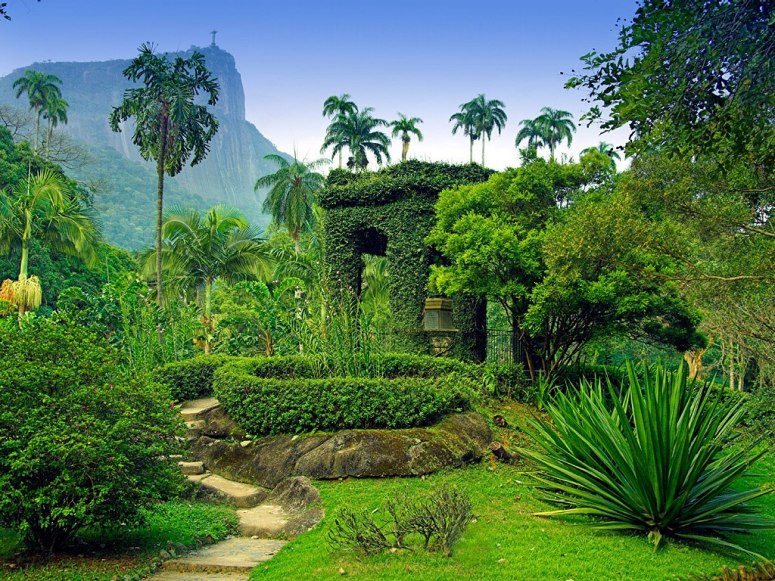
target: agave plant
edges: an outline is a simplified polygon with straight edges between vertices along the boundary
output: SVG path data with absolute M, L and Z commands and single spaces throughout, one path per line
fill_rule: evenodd
M 545 499 L 562 508 L 536 514 L 542 516 L 583 514 L 597 517 L 595 527 L 645 532 L 656 548 L 668 537 L 710 543 L 749 552 L 723 538 L 729 533 L 748 533 L 755 529 L 773 528 L 775 523 L 755 514 L 748 502 L 768 492 L 758 489 L 734 491 L 729 486 L 765 453 L 752 454 L 750 446 L 731 449 L 727 446 L 735 434 L 735 427 L 745 412 L 742 401 L 725 401 L 713 387 L 688 383 L 685 369 L 672 373 L 658 366 L 651 372 L 645 368 L 642 381 L 638 379 L 632 364 L 628 364 L 629 390 L 621 397 L 609 381 L 605 391 L 601 383 L 582 383 L 579 389 L 565 394 L 561 393 L 546 407 L 554 426 L 534 421 L 533 434 L 540 450 L 523 450 L 524 455 L 533 459 L 541 469 L 536 477 Z

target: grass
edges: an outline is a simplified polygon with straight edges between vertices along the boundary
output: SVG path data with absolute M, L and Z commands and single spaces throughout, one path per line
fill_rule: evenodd
M 235 529 L 237 521 L 233 508 L 200 502 L 180 500 L 163 503 L 148 511 L 146 525 L 135 528 L 117 527 L 107 531 L 86 530 L 81 532 L 67 550 L 47 560 L 16 554 L 20 549 L 18 535 L 9 529 L 0 529 L 0 579 L 11 581 L 31 580 L 52 581 L 109 581 L 117 576 L 122 579 L 126 576 L 134 578 L 150 573 L 158 559 L 160 551 L 167 548 L 169 543 L 193 547 L 199 542 L 211 542 L 222 539 Z
M 529 481 L 529 466 L 485 463 L 420 479 L 356 480 L 316 482 L 322 496 L 327 516 L 317 528 L 291 542 L 275 558 L 254 570 L 250 579 L 339 579 L 344 576 L 360 579 L 397 580 L 522 579 L 570 580 L 628 579 L 640 581 L 687 578 L 691 575 L 710 575 L 726 566 L 733 567 L 751 560 L 744 555 L 717 552 L 673 541 L 657 552 L 643 536 L 597 531 L 579 524 L 587 521 L 581 518 L 549 519 L 531 516 L 533 512 L 547 509 L 547 505 L 535 499 Z M 327 531 L 338 508 L 374 509 L 395 491 L 420 492 L 441 481 L 464 488 L 471 497 L 476 518 L 454 549 L 453 557 L 448 559 L 437 553 L 403 551 L 365 558 L 344 551 L 332 552 L 327 543 Z M 767 530 L 752 536 L 741 536 L 733 539 L 746 548 L 775 559 L 775 531 Z M 747 484 L 767 485 L 775 480 L 775 456 L 770 455 L 759 462 Z M 514 404 L 500 411 L 512 425 L 523 425 L 530 409 Z M 769 495 L 756 502 L 763 513 L 775 518 L 775 495 Z M 524 444 L 521 432 L 503 431 L 501 437 L 512 437 L 511 446 Z

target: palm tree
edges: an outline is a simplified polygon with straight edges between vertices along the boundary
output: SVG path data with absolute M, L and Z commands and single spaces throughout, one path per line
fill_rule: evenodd
M 332 156 L 341 151 L 344 147 L 348 148 L 351 154 L 347 164 L 348 168 L 353 169 L 364 170 L 368 164 L 367 152 L 371 152 L 375 157 L 378 164 L 382 163 L 383 157 L 390 162 L 389 148 L 390 140 L 385 133 L 379 131 L 378 127 L 389 126 L 386 121 L 372 116 L 373 108 L 368 107 L 354 113 L 344 114 L 339 114 L 329 127 L 321 151 L 325 151 L 328 147 L 332 147 Z
M 536 149 L 545 145 L 543 140 L 544 135 L 536 119 L 525 119 L 519 122 L 521 127 L 516 137 L 515 145 L 518 149 L 523 141 L 527 141 L 527 145 L 528 149 Z
M 76 256 L 91 264 L 95 259 L 94 249 L 99 236 L 91 212 L 83 207 L 78 197 L 69 191 L 63 179 L 49 168 L 21 180 L 13 192 L 0 196 L 0 252 L 7 253 L 14 248 L 20 249 L 20 262 L 18 280 L 13 282 L 13 295 L 20 317 L 27 310 L 33 310 L 41 304 L 42 290 L 37 276 L 29 276 L 29 259 L 30 241 L 34 237 L 43 239 L 51 249 L 61 253 Z
M 399 119 L 391 122 L 390 125 L 393 128 L 392 133 L 393 137 L 401 136 L 402 142 L 402 161 L 406 161 L 410 143 L 410 134 L 414 134 L 419 141 L 423 141 L 423 136 L 416 124 L 422 123 L 422 119 L 416 117 L 408 118 L 403 114 L 399 112 Z
M 15 98 L 20 98 L 22 94 L 26 93 L 28 97 L 30 109 L 35 112 L 35 120 L 33 150 L 37 152 L 39 133 L 40 119 L 43 113 L 49 106 L 52 100 L 61 99 L 61 91 L 59 85 L 63 82 L 57 76 L 28 68 L 23 76 L 12 83 L 15 90 Z
M 217 131 L 218 121 L 205 105 L 194 103 L 200 92 L 207 95 L 207 105 L 214 106 L 218 100 L 219 85 L 216 79 L 206 68 L 204 56 L 196 51 L 187 59 L 178 56 L 171 63 L 166 56 L 155 55 L 153 44 L 142 44 L 139 54 L 122 73 L 127 79 L 143 85 L 125 90 L 123 102 L 111 112 L 110 125 L 113 131 L 121 131 L 121 124 L 131 117 L 135 118 L 133 141 L 144 159 L 157 161 L 156 277 L 157 303 L 162 304 L 162 235 L 164 175 L 174 176 L 180 172 L 192 154 L 191 167 L 205 158 L 209 150 L 209 143 Z
M 469 138 L 469 163 L 473 163 L 473 143 L 478 137 L 478 133 L 475 125 L 470 106 L 471 102 L 460 105 L 460 111 L 452 115 L 448 121 L 454 122 L 452 129 L 452 134 L 455 135 L 458 129 L 462 129 L 463 134 Z
M 203 214 L 196 210 L 176 207 L 164 215 L 161 259 L 171 287 L 179 291 L 195 293 L 203 313 L 202 321 L 206 331 L 205 354 L 211 353 L 214 324 L 211 309 L 212 290 L 216 280 L 222 279 L 230 284 L 238 281 L 258 278 L 269 270 L 269 259 L 257 232 L 240 212 L 219 204 Z M 146 276 L 154 276 L 157 254 L 154 248 L 142 254 L 143 271 Z
M 491 137 L 493 129 L 497 127 L 499 134 L 505 125 L 507 118 L 504 110 L 505 106 L 503 102 L 498 100 L 487 100 L 482 93 L 467 104 L 470 111 L 474 127 L 478 134 L 478 138 L 482 140 L 482 166 L 485 166 L 485 135 L 488 141 Z
M 612 144 L 605 142 L 600 142 L 597 147 L 588 147 L 581 151 L 581 155 L 592 152 L 598 152 L 609 156 L 611 163 L 611 169 L 616 170 L 616 162 L 621 161 L 621 157 Z
M 358 109 L 357 105 L 351 100 L 350 95 L 345 93 L 338 97 L 336 96 L 330 96 L 324 101 L 323 116 L 332 117 L 342 115 L 348 115 L 356 113 Z M 339 152 L 339 169 L 342 169 L 342 153 L 340 147 Z M 328 146 L 324 146 L 325 150 Z
M 49 156 L 50 143 L 53 135 L 53 130 L 57 127 L 59 123 L 67 124 L 68 121 L 67 112 L 69 105 L 63 98 L 52 98 L 46 105 L 42 116 L 47 120 L 48 124 L 45 145 L 47 159 Z
M 555 148 L 566 140 L 569 147 L 571 145 L 573 134 L 576 130 L 572 114 L 566 111 L 554 109 L 549 107 L 543 107 L 539 116 L 534 120 L 542 134 L 542 141 L 550 148 L 550 160 L 555 161 Z
M 296 255 L 300 253 L 300 234 L 310 228 L 314 221 L 314 208 L 318 192 L 325 183 L 325 177 L 313 170 L 330 163 L 325 158 L 308 163 L 298 160 L 295 155 L 292 164 L 278 154 L 268 154 L 263 159 L 274 162 L 278 168 L 276 172 L 259 178 L 255 185 L 255 190 L 265 187 L 271 187 L 264 201 L 261 211 L 271 214 L 275 223 L 279 225 L 285 225 L 294 244 Z

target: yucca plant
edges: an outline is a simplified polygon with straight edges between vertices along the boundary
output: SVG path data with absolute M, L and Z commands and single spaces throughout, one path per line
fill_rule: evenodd
M 721 392 L 707 385 L 688 383 L 685 369 L 672 373 L 659 366 L 644 370 L 640 382 L 632 364 L 628 363 L 629 389 L 623 396 L 610 384 L 583 382 L 577 390 L 561 393 L 546 407 L 554 426 L 536 421 L 533 425 L 533 435 L 540 450 L 522 450 L 523 454 L 536 462 L 540 469 L 536 478 L 546 501 L 562 506 L 559 510 L 537 513 L 538 516 L 589 515 L 596 518 L 595 527 L 645 532 L 656 547 L 667 537 L 710 543 L 749 552 L 723 538 L 729 533 L 748 533 L 756 529 L 772 528 L 775 523 L 755 514 L 748 502 L 768 492 L 757 489 L 734 491 L 729 486 L 765 453 L 752 454 L 750 446 L 731 449 L 727 446 L 735 436 L 735 427 L 745 412 L 739 399 L 729 401 L 721 398 Z

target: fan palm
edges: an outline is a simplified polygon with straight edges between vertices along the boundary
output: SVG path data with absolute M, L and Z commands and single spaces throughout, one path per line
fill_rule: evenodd
M 330 96 L 325 100 L 323 110 L 323 116 L 332 117 L 342 115 L 347 115 L 356 113 L 358 109 L 357 105 L 351 100 L 350 95 L 345 93 L 338 97 L 336 96 Z M 342 153 L 340 148 L 339 153 L 339 168 L 342 169 Z
M 271 187 L 264 201 L 262 211 L 271 214 L 275 223 L 279 225 L 285 225 L 294 244 L 296 254 L 300 253 L 300 234 L 310 228 L 314 222 L 315 215 L 314 210 L 318 191 L 324 186 L 325 178 L 315 170 L 329 163 L 327 159 L 320 159 L 309 163 L 299 160 L 294 156 L 292 164 L 278 154 L 269 154 L 263 158 L 273 162 L 278 166 L 277 172 L 259 178 L 254 186 L 256 190 L 265 187 Z
M 402 142 L 402 161 L 406 161 L 408 151 L 411 139 L 410 134 L 414 134 L 420 142 L 423 140 L 423 136 L 416 124 L 422 123 L 422 119 L 416 117 L 408 118 L 403 113 L 398 113 L 399 119 L 391 122 L 390 125 L 392 128 L 392 136 L 395 137 L 401 136 Z
M 367 152 L 374 154 L 378 164 L 382 163 L 384 157 L 387 161 L 391 161 L 388 149 L 390 138 L 377 128 L 389 125 L 386 121 L 372 116 L 373 108 L 368 107 L 353 113 L 339 114 L 329 127 L 321 151 L 325 151 L 328 147 L 332 147 L 332 155 L 338 154 L 345 146 L 350 150 L 350 157 L 347 164 L 350 169 L 364 170 L 368 164 Z
M 17 306 L 20 316 L 27 310 L 35 309 L 41 304 L 42 291 L 37 276 L 29 276 L 29 258 L 30 242 L 33 236 L 44 240 L 52 250 L 79 257 L 88 264 L 93 263 L 95 259 L 94 249 L 99 236 L 91 212 L 83 206 L 77 197 L 69 192 L 63 178 L 53 171 L 45 169 L 20 181 L 14 192 L 0 196 L 0 252 L 4 254 L 17 247 L 21 254 L 18 279 L 14 284 L 14 302 Z
M 59 87 L 62 81 L 56 76 L 31 69 L 27 69 L 25 74 L 13 83 L 16 99 L 20 98 L 22 94 L 27 93 L 30 109 L 34 111 L 35 115 L 33 150 L 37 152 L 39 136 L 40 118 L 53 100 L 61 99 L 61 91 Z
M 542 134 L 542 140 L 546 146 L 550 148 L 550 160 L 555 161 L 555 151 L 558 145 L 561 145 L 563 141 L 567 141 L 569 147 L 572 142 L 573 134 L 576 130 L 572 115 L 570 112 L 547 107 L 543 107 L 539 116 L 534 120 Z
M 138 55 L 122 73 L 127 79 L 143 85 L 125 90 L 123 102 L 110 114 L 110 126 L 113 131 L 121 131 L 121 124 L 131 117 L 135 118 L 133 140 L 144 160 L 156 160 L 157 180 L 156 252 L 156 287 L 158 304 L 162 303 L 162 238 L 164 175 L 175 176 L 181 171 L 189 157 L 193 154 L 191 165 L 197 165 L 209 152 L 209 143 L 217 131 L 218 121 L 205 105 L 194 103 L 200 93 L 207 94 L 206 103 L 211 106 L 216 104 L 220 88 L 216 78 L 206 69 L 204 56 L 196 51 L 187 60 L 177 56 L 171 63 L 166 56 L 155 55 L 153 45 L 143 43 Z
M 216 280 L 222 279 L 230 284 L 238 281 L 258 278 L 270 271 L 270 261 L 258 233 L 239 211 L 219 204 L 203 214 L 196 210 L 176 207 L 165 213 L 162 231 L 163 239 L 161 256 L 163 267 L 173 289 L 186 293 L 194 292 L 202 310 L 202 321 L 206 329 L 205 354 L 211 353 L 214 325 L 211 309 L 212 290 Z M 141 256 L 145 276 L 154 276 L 157 258 L 155 249 L 150 249 Z

